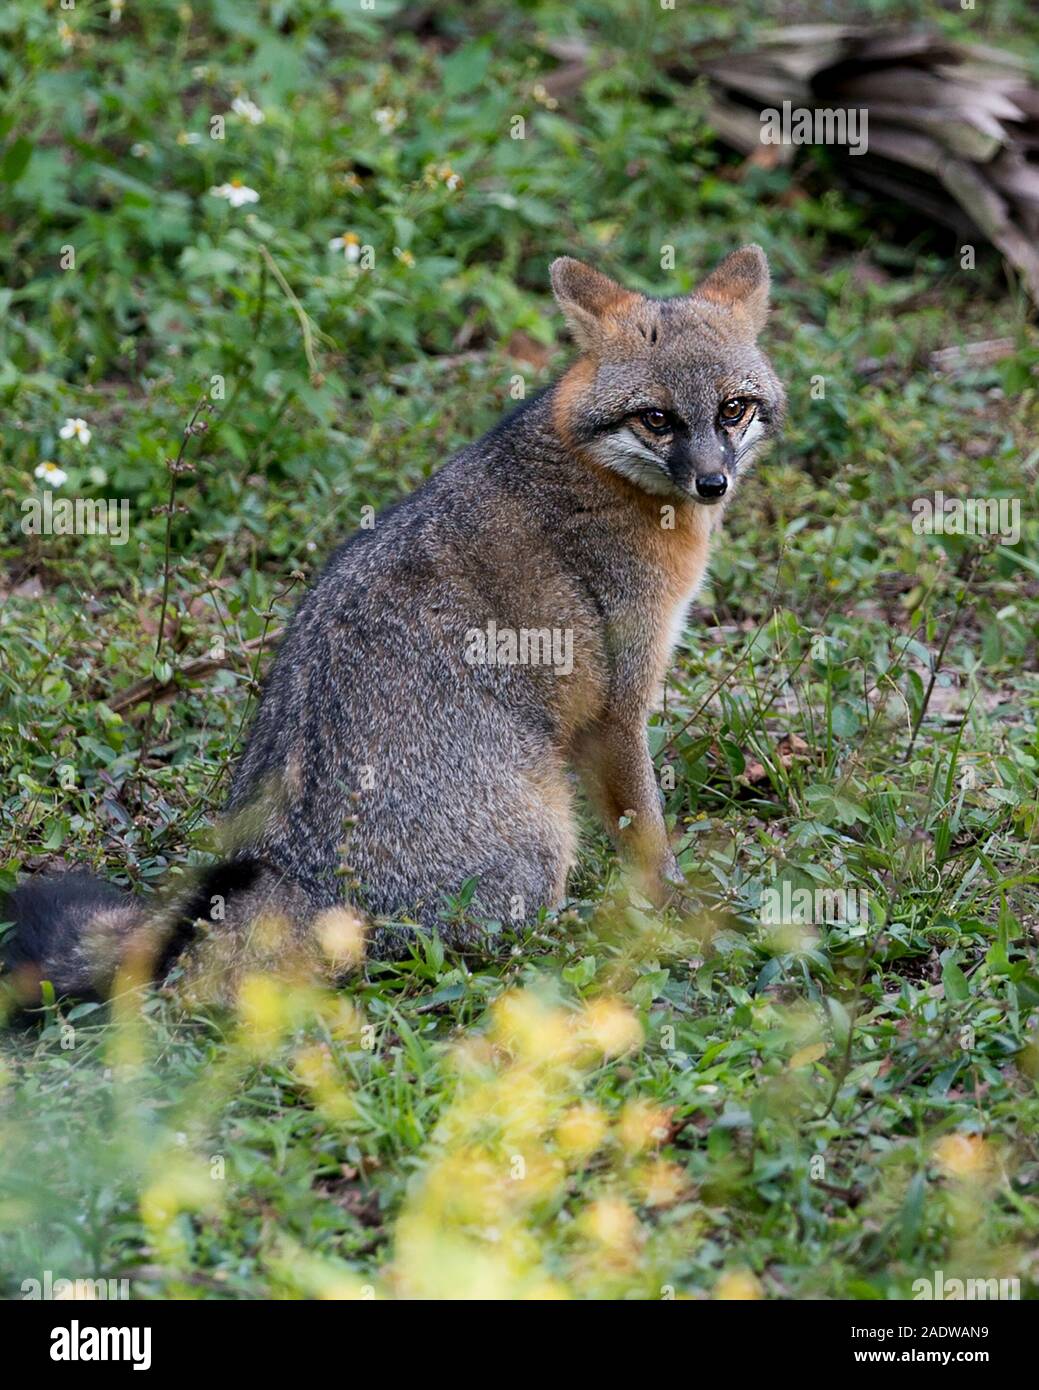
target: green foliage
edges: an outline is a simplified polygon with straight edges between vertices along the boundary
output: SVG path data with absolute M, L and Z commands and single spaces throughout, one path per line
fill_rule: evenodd
M 907 252 L 890 211 L 830 186 L 824 166 L 771 171 L 741 166 L 710 138 L 702 92 L 671 75 L 683 46 L 748 27 L 738 12 L 629 3 L 445 4 L 423 25 L 403 5 L 284 0 L 117 6 L 9 0 L 0 18 L 0 432 L 2 884 L 49 864 L 82 863 L 144 892 L 202 853 L 265 666 L 261 649 L 337 540 L 416 484 L 512 403 L 517 376 L 531 392 L 563 363 L 545 271 L 554 254 L 580 254 L 652 293 L 680 292 L 736 243 L 760 241 L 777 279 L 770 348 L 791 400 L 785 440 L 736 499 L 650 736 L 682 862 L 710 914 L 687 921 L 626 899 L 602 837 L 589 825 L 569 913 L 465 960 L 420 941 L 410 962 L 369 969 L 344 992 L 357 1016 L 339 1028 L 331 1001 L 280 1022 L 262 1050 L 230 1019 L 184 1016 L 154 995 L 121 1019 L 84 1005 L 6 1038 L 0 1063 L 0 1292 L 49 1270 L 72 1277 L 129 1275 L 138 1294 L 240 1297 L 408 1288 L 415 1214 L 460 1155 L 449 1134 L 467 1101 L 465 1056 L 509 1102 L 527 1074 L 482 1055 L 501 996 L 552 1000 L 546 1020 L 579 1019 L 605 999 L 638 1021 L 644 1041 L 561 1076 L 531 1061 L 538 1087 L 609 1136 L 583 1159 L 550 1107 L 531 1154 L 560 1160 L 516 1219 L 534 1242 L 537 1289 L 621 1297 L 762 1290 L 768 1297 L 905 1297 L 918 1275 L 1016 1276 L 1035 1293 L 1039 982 L 1036 953 L 1039 570 L 1036 331 L 994 256 L 961 273 L 953 241 L 928 232 Z M 68 476 L 54 496 L 126 499 L 130 537 L 23 534 L 23 503 L 49 486 L 36 472 L 48 460 Z M 1017 543 L 914 532 L 912 504 L 936 492 L 1021 502 Z M 769 897 L 846 888 L 864 896 L 865 916 L 803 922 Z M 933 349 L 1003 336 L 1019 349 L 995 365 L 943 375 L 928 366 Z M 579 37 L 587 73 L 579 91 L 557 82 Z M 630 1136 L 640 1105 L 666 1118 L 642 1148 Z M 210 191 L 236 178 L 260 197 L 237 208 Z M 1030 23 L 1011 6 L 1019 46 L 1036 59 Z M 634 1260 L 615 1201 L 638 1213 Z M 183 438 L 199 400 L 206 431 Z M 83 418 L 90 443 L 60 431 Z

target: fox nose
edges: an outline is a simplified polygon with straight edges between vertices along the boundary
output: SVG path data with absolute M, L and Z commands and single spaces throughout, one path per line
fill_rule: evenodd
M 698 474 L 695 479 L 696 491 L 700 497 L 711 499 L 719 498 L 726 493 L 728 485 L 728 477 L 723 473 Z

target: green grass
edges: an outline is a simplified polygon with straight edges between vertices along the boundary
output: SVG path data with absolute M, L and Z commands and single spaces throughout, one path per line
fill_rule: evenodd
M 42 867 L 82 863 L 143 893 L 204 853 L 265 663 L 258 652 L 338 539 L 423 478 L 567 360 L 545 273 L 553 254 L 572 252 L 651 292 L 682 291 L 733 245 L 759 240 L 777 279 L 769 346 L 791 401 L 785 438 L 735 503 L 650 734 L 682 860 L 708 911 L 685 920 L 628 899 L 604 839 L 589 822 L 568 912 L 464 960 L 423 939 L 406 964 L 371 967 L 340 995 L 251 982 L 237 1015 L 184 1014 L 172 1000 L 131 992 L 117 1010 L 51 1007 L 39 1024 L 4 1037 L 0 1059 L 0 1294 L 38 1277 L 129 1277 L 138 1296 L 376 1295 L 907 1297 L 916 1277 L 1016 1277 L 1035 1296 L 1039 1105 L 1037 927 L 1038 339 L 1026 304 L 988 251 L 963 272 L 954 240 L 903 226 L 895 213 L 832 185 L 825 166 L 746 170 L 709 136 L 700 93 L 667 75 L 683 43 L 748 29 L 738 13 L 622 4 L 439 5 L 436 25 L 409 29 L 402 6 L 313 3 L 128 6 L 116 26 L 104 4 L 62 12 L 15 0 L 4 9 L 0 124 L 0 519 L 0 835 L 3 885 Z M 128 499 L 130 537 L 24 536 L 19 523 L 43 459 L 67 473 L 60 495 Z M 1018 499 L 1023 525 L 1018 543 L 914 533 L 911 504 L 941 488 L 947 495 Z M 762 894 L 784 884 L 868 894 L 869 922 L 770 926 Z M 1013 6 L 939 21 L 1039 57 L 1034 21 Z M 931 350 L 999 336 L 1018 349 L 990 368 L 950 374 L 930 370 Z M 560 39 L 588 44 L 585 85 L 552 106 Z M 371 269 L 353 268 L 327 244 L 347 232 L 375 251 Z M 266 119 L 227 115 L 224 141 L 210 139 L 210 121 L 246 93 Z M 261 196 L 238 210 L 207 191 L 237 176 Z M 202 397 L 213 405 L 173 477 L 168 466 Z M 121 705 L 120 694 L 151 679 L 161 697 Z M 88 421 L 89 445 L 59 437 L 72 417 Z M 404 114 L 389 132 L 373 116 L 383 107 Z

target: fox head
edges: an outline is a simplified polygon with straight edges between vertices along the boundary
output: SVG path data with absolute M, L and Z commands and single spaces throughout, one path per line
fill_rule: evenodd
M 756 341 L 767 318 L 770 277 L 766 257 L 757 245 L 734 251 L 687 296 L 659 299 L 629 291 L 587 265 L 566 256 L 553 262 L 550 273 L 554 292 L 582 355 L 555 389 L 554 424 L 568 443 L 649 493 L 707 504 L 719 504 L 781 422 L 785 401 L 782 387 Z

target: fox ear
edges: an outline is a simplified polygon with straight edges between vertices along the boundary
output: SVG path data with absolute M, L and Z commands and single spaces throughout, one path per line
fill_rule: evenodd
M 614 281 L 578 260 L 568 257 L 561 257 L 552 262 L 550 276 L 554 294 L 576 342 L 584 349 L 594 348 L 601 340 L 604 332 L 603 316 L 635 296 Z
M 760 246 L 752 244 L 731 253 L 699 284 L 691 297 L 695 300 L 703 300 L 730 310 L 745 321 L 752 336 L 756 337 L 764 327 L 768 315 L 769 303 L 770 275 L 767 260 Z

